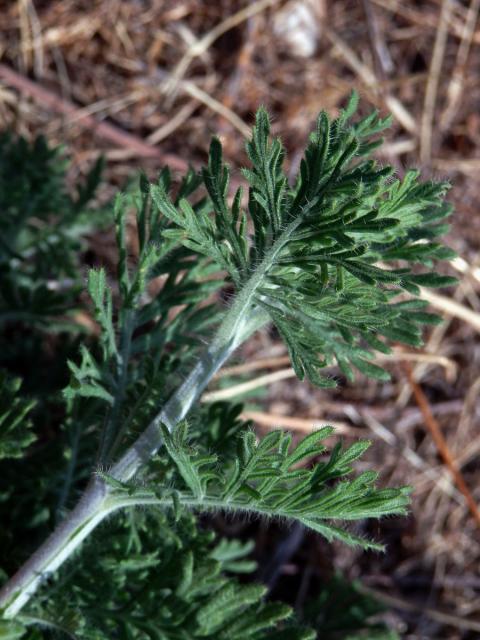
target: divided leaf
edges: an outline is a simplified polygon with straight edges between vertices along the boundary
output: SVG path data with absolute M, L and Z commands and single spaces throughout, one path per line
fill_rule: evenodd
M 229 170 L 223 161 L 220 140 L 212 140 L 208 165 L 201 173 L 208 196 L 191 205 L 182 196 L 177 205 L 169 198 L 164 180 L 151 187 L 152 198 L 161 212 L 171 223 L 164 235 L 209 258 L 230 275 L 239 295 L 246 292 L 253 303 L 265 309 L 287 345 L 296 374 L 320 386 L 332 386 L 332 381 L 322 377 L 322 368 L 336 362 L 347 377 L 352 380 L 354 368 L 371 377 L 386 380 L 389 376 L 370 361 L 375 350 L 383 352 L 389 348 L 380 337 L 416 346 L 421 344 L 420 324 L 432 322 L 430 318 L 393 307 L 392 299 L 399 294 L 419 295 L 419 286 L 441 287 L 453 285 L 456 279 L 434 272 L 418 272 L 417 266 L 433 267 L 433 260 L 450 259 L 455 253 L 433 239 L 446 230 L 441 221 L 451 213 L 443 201 L 449 184 L 419 181 L 419 171 L 409 171 L 402 180 L 392 178 L 393 169 L 367 157 L 383 140 L 377 135 L 391 123 L 374 112 L 357 122 L 351 123 L 359 98 L 354 93 L 345 109 L 335 120 L 322 111 L 311 135 L 294 185 L 290 186 L 283 168 L 285 151 L 279 138 L 270 138 L 270 120 L 264 108 L 258 109 L 251 139 L 245 144 L 251 166 L 242 172 L 249 184 L 248 213 L 243 211 L 241 191 L 237 191 L 231 205 L 228 200 Z
M 324 440 L 333 434 L 333 428 L 325 427 L 305 437 L 296 447 L 292 447 L 292 436 L 282 431 L 273 431 L 258 442 L 254 433 L 247 430 L 239 439 L 237 457 L 230 464 L 214 456 L 202 454 L 187 440 L 187 426 L 185 422 L 172 434 L 164 427 L 163 433 L 167 450 L 179 474 L 183 486 L 176 484 L 174 491 L 160 485 L 140 487 L 130 483 L 120 484 L 110 481 L 119 505 L 156 504 L 177 510 L 190 507 L 199 510 L 224 510 L 299 521 L 330 540 L 338 539 L 348 544 L 382 550 L 382 545 L 355 535 L 336 522 L 382 517 L 387 515 L 407 513 L 409 488 L 378 489 L 375 485 L 378 473 L 371 471 L 365 472 L 351 479 L 352 463 L 361 456 L 370 445 L 368 441 L 360 441 L 345 449 L 337 444 L 326 458 Z M 313 458 L 316 464 L 308 465 Z

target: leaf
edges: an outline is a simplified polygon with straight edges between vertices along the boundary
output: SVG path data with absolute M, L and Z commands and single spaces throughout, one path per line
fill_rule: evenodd
M 199 637 L 211 635 L 220 630 L 224 625 L 225 621 L 242 612 L 247 606 L 257 602 L 266 593 L 266 588 L 260 585 L 252 585 L 243 587 L 241 590 L 233 587 L 233 585 L 226 585 L 221 591 L 217 592 L 215 601 L 203 608 L 197 615 L 197 619 L 200 629 Z M 267 626 L 271 626 L 267 622 Z
M 1 640 L 19 640 L 24 637 L 27 630 L 25 626 L 15 621 L 4 621 L 0 620 L 0 636 Z
M 427 274 L 412 274 L 407 277 L 409 282 L 419 285 L 427 287 L 436 287 L 434 288 L 452 286 L 457 285 L 458 281 L 455 277 L 447 276 L 443 276 L 438 274 L 432 273 Z
M 173 204 L 162 181 L 150 188 L 153 201 L 170 223 L 163 235 L 211 259 L 232 278 L 238 298 L 252 301 L 243 313 L 248 314 L 253 306 L 259 305 L 268 313 L 286 344 L 296 373 L 300 379 L 307 377 L 313 384 L 328 387 L 335 383 L 321 374 L 325 366 L 336 361 L 349 380 L 353 380 L 353 367 L 372 377 L 385 381 L 388 375 L 370 361 L 375 350 L 388 352 L 389 346 L 376 338 L 374 333 L 412 345 L 421 343 L 421 333 L 401 326 L 433 322 L 429 315 L 416 315 L 409 321 L 406 309 L 400 313 L 395 308 L 394 296 L 405 291 L 419 296 L 419 286 L 450 286 L 455 280 L 435 273 L 417 273 L 416 265 L 432 266 L 432 261 L 452 257 L 452 251 L 427 238 L 438 232 L 437 222 L 449 215 L 451 209 L 442 202 L 450 185 L 440 182 L 420 182 L 418 170 L 408 171 L 402 180 L 392 178 L 393 168 L 379 165 L 367 156 L 382 141 L 377 135 L 391 123 L 373 112 L 357 122 L 353 121 L 359 97 L 353 93 L 347 106 L 335 120 L 322 111 L 310 136 L 295 184 L 290 186 L 283 167 L 285 151 L 280 140 L 270 136 L 270 119 L 263 106 L 257 112 L 251 138 L 246 145 L 250 166 L 242 171 L 249 185 L 248 211 L 243 211 L 240 191 L 236 193 L 232 206 L 228 204 L 229 169 L 224 162 L 219 138 L 212 139 L 207 167 L 201 173 L 208 197 L 192 205 L 182 198 Z M 392 268 L 391 261 L 401 259 L 403 268 Z M 250 225 L 252 236 L 246 234 Z
M 6 371 L 0 370 L 0 459 L 7 458 L 21 458 L 27 448 L 37 439 L 32 430 L 32 422 L 29 415 L 35 406 L 36 401 L 20 396 L 21 379 L 11 377 Z
M 88 290 L 94 305 L 95 317 L 102 329 L 102 339 L 103 357 L 104 363 L 111 358 L 118 355 L 117 347 L 115 337 L 115 331 L 113 321 L 113 306 L 111 289 L 107 286 L 105 269 L 91 269 L 88 274 Z
M 408 503 L 408 488 L 381 489 L 375 488 L 376 472 L 366 472 L 350 479 L 351 464 L 363 454 L 371 442 L 358 442 L 344 450 L 338 445 L 324 462 L 317 462 L 310 468 L 304 466 L 308 458 L 323 456 L 325 448 L 322 441 L 333 433 L 329 426 L 311 434 L 292 449 L 290 436 L 282 432 L 272 432 L 258 443 L 252 432 L 245 432 L 239 442 L 238 455 L 230 465 L 211 456 L 205 456 L 185 441 L 185 432 L 173 443 L 171 435 L 164 431 L 168 452 L 183 481 L 183 486 L 177 496 L 180 503 L 198 510 L 224 509 L 229 511 L 298 521 L 321 534 L 329 540 L 338 539 L 350 544 L 380 550 L 382 545 L 360 538 L 332 521 L 350 520 L 405 513 Z M 125 490 L 117 492 L 121 504 L 159 504 L 167 507 L 171 506 L 170 498 L 152 486 L 135 489 L 135 485 L 125 483 Z M 125 491 L 131 495 L 125 498 Z
M 66 361 L 71 373 L 71 379 L 69 385 L 63 390 L 63 394 L 66 399 L 71 401 L 77 397 L 96 398 L 104 401 L 113 406 L 114 400 L 113 395 L 107 390 L 108 382 L 105 378 L 105 373 L 101 366 L 97 363 L 86 347 L 82 345 L 81 350 L 81 362 L 79 367 L 73 361 Z
M 212 456 L 196 457 L 194 460 L 188 453 L 185 446 L 187 431 L 187 423 L 185 422 L 177 426 L 173 435 L 171 435 L 167 428 L 162 424 L 162 429 L 165 445 L 169 454 L 176 464 L 180 474 L 184 481 L 192 492 L 198 498 L 203 498 L 206 487 L 205 482 L 209 476 L 204 474 L 202 479 L 201 468 L 208 465 L 216 461 L 216 457 Z

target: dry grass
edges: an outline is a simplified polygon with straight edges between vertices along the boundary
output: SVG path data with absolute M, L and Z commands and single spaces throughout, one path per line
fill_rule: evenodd
M 308 552 L 299 553 L 289 561 L 299 576 L 307 559 L 313 567 L 302 583 L 302 593 L 308 594 L 334 566 L 362 577 L 365 585 L 384 596 L 395 612 L 391 619 L 405 638 L 469 639 L 479 637 L 480 531 L 470 509 L 440 456 L 414 397 L 416 380 L 441 431 L 453 463 L 477 505 L 480 501 L 480 407 L 477 399 L 480 383 L 480 287 L 479 266 L 480 230 L 478 174 L 480 146 L 479 83 L 480 37 L 479 0 L 363 0 L 259 0 L 255 2 L 184 0 L 153 0 L 148 3 L 114 0 L 20 0 L 4 3 L 0 17 L 0 124 L 30 137 L 40 131 L 67 145 L 81 173 L 100 149 L 107 156 L 109 182 L 119 184 L 139 165 L 154 173 L 166 160 L 177 170 L 203 159 L 211 132 L 220 132 L 233 166 L 244 162 L 243 137 L 259 103 L 265 103 L 274 116 L 274 131 L 282 136 L 295 168 L 309 127 L 321 107 L 334 113 L 353 87 L 363 95 L 363 110 L 374 106 L 395 116 L 382 158 L 402 168 L 421 164 L 424 174 L 450 178 L 454 186 L 451 197 L 457 208 L 449 241 L 462 257 L 452 269 L 460 278 L 457 289 L 431 298 L 432 305 L 445 314 L 446 322 L 428 336 L 423 357 L 413 358 L 410 384 L 401 366 L 391 362 L 392 383 L 380 385 L 362 380 L 360 385 L 342 385 L 333 393 L 286 381 L 284 352 L 270 335 L 262 335 L 244 350 L 249 361 L 262 361 L 261 397 L 249 399 L 248 416 L 265 428 L 279 421 L 293 429 L 320 422 L 337 422 L 346 439 L 355 435 L 375 438 L 368 463 L 383 468 L 383 481 L 414 486 L 412 517 L 388 522 L 372 532 L 388 541 L 389 551 L 385 557 L 359 555 L 339 548 L 333 558 L 317 540 L 308 538 Z M 230 371 L 231 385 L 241 383 L 243 371 Z

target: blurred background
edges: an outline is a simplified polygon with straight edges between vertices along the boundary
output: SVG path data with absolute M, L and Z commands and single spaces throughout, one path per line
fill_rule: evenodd
M 386 555 L 367 554 L 330 545 L 297 529 L 259 523 L 237 523 L 217 517 L 215 524 L 221 532 L 255 537 L 260 578 L 270 586 L 273 595 L 297 604 L 314 594 L 326 577 L 340 571 L 348 578 L 361 578 L 363 589 L 388 606 L 387 621 L 404 638 L 478 639 L 480 635 L 480 484 L 480 365 L 480 218 L 478 211 L 480 156 L 480 25 L 477 20 L 480 0 L 262 0 L 243 2 L 233 0 L 14 0 L 0 2 L 0 127 L 32 139 L 41 132 L 53 143 L 62 143 L 72 160 L 71 183 L 88 170 L 101 152 L 106 158 L 106 182 L 100 195 L 105 201 L 141 168 L 153 177 L 167 162 L 175 172 L 205 160 L 211 134 L 218 133 L 234 170 L 245 164 L 244 140 L 257 107 L 265 103 L 273 117 L 273 131 L 282 138 L 289 152 L 288 170 L 295 172 L 308 134 L 321 108 L 334 116 L 354 88 L 361 94 L 361 112 L 375 108 L 394 117 L 379 159 L 402 170 L 417 165 L 424 176 L 451 180 L 450 201 L 456 206 L 447 243 L 459 253 L 448 272 L 459 277 L 457 288 L 429 295 L 431 304 L 446 320 L 428 334 L 423 350 L 396 352 L 385 365 L 392 374 L 392 383 L 382 384 L 362 379 L 351 385 L 336 373 L 338 389 L 325 391 L 294 380 L 281 344 L 266 332 L 247 346 L 237 361 L 249 363 L 225 370 L 205 399 L 237 398 L 245 401 L 245 413 L 260 431 L 280 426 L 302 433 L 324 423 L 335 425 L 345 441 L 363 436 L 375 442 L 363 464 L 381 469 L 384 484 L 409 484 L 414 487 L 412 511 L 407 519 L 391 519 L 362 530 L 388 543 Z M 115 263 L 114 244 L 109 232 L 90 238 L 91 250 L 102 261 Z M 458 470 L 453 476 L 445 458 Z

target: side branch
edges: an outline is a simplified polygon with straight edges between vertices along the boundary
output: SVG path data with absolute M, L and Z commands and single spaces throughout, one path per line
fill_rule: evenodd
M 250 309 L 251 304 L 249 296 L 247 306 L 241 309 L 235 303 L 228 313 L 215 339 L 186 379 L 143 433 L 112 468 L 111 475 L 120 481 L 128 481 L 142 465 L 148 462 L 162 444 L 160 424 L 166 424 L 170 430 L 186 416 L 213 376 L 238 346 L 268 320 L 264 311 Z M 104 480 L 94 476 L 76 507 L 15 575 L 0 589 L 0 615 L 11 620 L 32 597 L 41 584 L 66 561 L 100 522 L 119 506 L 108 500 L 110 491 Z

